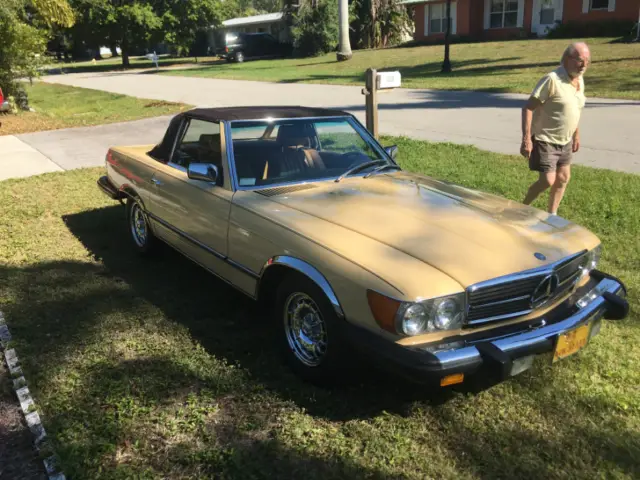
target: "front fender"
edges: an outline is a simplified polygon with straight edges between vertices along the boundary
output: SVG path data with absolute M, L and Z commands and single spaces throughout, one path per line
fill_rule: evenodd
M 283 266 L 296 271 L 304 275 L 314 282 L 324 293 L 331 303 L 335 311 L 339 318 L 344 318 L 344 312 L 336 294 L 326 278 L 313 266 L 307 262 L 295 257 L 283 255 L 273 257 L 268 260 L 260 273 L 256 289 L 256 293 L 261 291 L 261 283 L 269 269 L 275 266 Z

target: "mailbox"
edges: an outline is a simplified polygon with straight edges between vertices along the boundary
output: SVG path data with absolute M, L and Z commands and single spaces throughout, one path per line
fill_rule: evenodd
M 401 75 L 399 71 L 391 71 L 387 72 L 376 72 L 376 87 L 380 90 L 385 89 L 396 88 L 401 86 Z

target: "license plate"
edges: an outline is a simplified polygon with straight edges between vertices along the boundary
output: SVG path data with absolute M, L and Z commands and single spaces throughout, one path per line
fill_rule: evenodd
M 589 324 L 578 327 L 578 328 L 560 335 L 559 335 L 553 358 L 553 362 L 563 359 L 577 352 L 587 344 L 589 338 L 590 324 Z

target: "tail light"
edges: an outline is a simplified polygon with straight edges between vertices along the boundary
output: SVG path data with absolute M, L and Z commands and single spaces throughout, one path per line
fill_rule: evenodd
M 1 87 L 0 90 L 0 103 L 1 105 L 4 101 L 4 98 L 3 93 Z

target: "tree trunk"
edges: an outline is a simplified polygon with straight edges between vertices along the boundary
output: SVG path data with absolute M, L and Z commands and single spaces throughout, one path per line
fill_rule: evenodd
M 447 0 L 446 7 L 446 16 L 447 22 L 445 36 L 445 49 L 444 60 L 442 66 L 441 73 L 451 73 L 450 50 L 450 45 L 451 13 L 451 0 Z
M 123 43 L 121 47 L 122 61 L 123 68 L 124 67 L 128 67 L 130 66 L 129 55 L 129 50 L 127 45 L 126 47 L 124 43 Z
M 114 43 L 110 45 L 110 49 L 112 54 L 112 57 L 117 57 L 118 55 L 117 49 L 117 45 Z
M 339 45 L 337 55 L 337 61 L 345 61 L 352 58 L 352 54 L 349 37 L 349 25 L 348 4 L 348 0 L 338 0 L 339 6 Z

